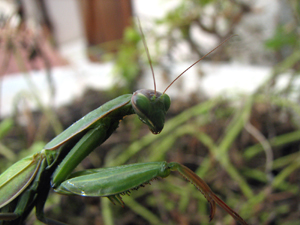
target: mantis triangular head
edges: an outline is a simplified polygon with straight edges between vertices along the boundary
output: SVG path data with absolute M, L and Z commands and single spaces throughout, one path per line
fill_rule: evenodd
M 155 77 L 151 61 L 149 52 L 143 32 L 139 20 L 138 21 L 138 26 L 141 33 L 142 38 L 152 73 L 154 85 L 154 90 L 142 89 L 135 92 L 132 97 L 131 102 L 135 113 L 139 116 L 140 120 L 148 126 L 150 130 L 153 134 L 159 134 L 162 130 L 164 126 L 165 118 L 167 112 L 171 104 L 170 97 L 165 93 L 172 84 L 177 80 L 187 71 L 192 67 L 218 48 L 232 37 L 236 35 L 231 36 L 223 41 L 216 47 L 208 53 L 202 57 L 186 69 L 171 82 L 164 91 L 163 93 L 156 91 L 156 86 Z

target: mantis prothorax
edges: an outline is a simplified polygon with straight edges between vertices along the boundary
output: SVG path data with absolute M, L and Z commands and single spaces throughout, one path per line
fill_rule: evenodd
M 198 188 L 210 204 L 210 221 L 215 215 L 216 203 L 229 213 L 233 218 L 241 224 L 248 224 L 235 212 L 213 193 L 207 184 L 192 171 L 183 165 L 175 162 L 168 163 L 164 162 L 140 163 L 115 167 L 86 170 L 71 174 L 75 167 L 98 146 L 108 139 L 118 126 L 119 122 L 127 115 L 137 114 L 141 121 L 146 124 L 153 134 L 159 134 L 164 127 L 165 117 L 171 103 L 169 96 L 165 93 L 172 84 L 189 69 L 229 39 L 227 39 L 184 71 L 167 87 L 163 93 L 156 91 L 155 79 L 147 45 L 141 28 L 139 24 L 143 42 L 146 50 L 153 76 L 154 84 L 154 90 L 143 89 L 130 94 L 123 95 L 108 102 L 86 115 L 48 143 L 41 152 L 27 157 L 15 163 L 0 175 L 0 224 L 22 224 L 31 211 L 35 206 L 37 218 L 44 223 L 56 225 L 63 223 L 46 218 L 43 211 L 45 202 L 51 187 L 58 193 L 84 196 L 107 197 L 115 204 L 124 205 L 120 195 L 142 186 L 159 177 L 167 177 L 171 171 L 177 171 Z

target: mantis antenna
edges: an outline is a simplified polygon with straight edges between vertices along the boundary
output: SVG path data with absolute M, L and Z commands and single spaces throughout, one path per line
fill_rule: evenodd
M 236 35 L 237 34 L 233 35 L 227 38 L 223 41 L 216 47 L 212 50 L 206 54 L 194 63 L 186 69 L 171 82 L 167 87 L 163 93 L 163 94 L 167 91 L 169 87 L 173 85 L 173 83 L 177 80 L 187 71 L 192 67 L 203 59 L 217 49 L 226 42 L 230 39 L 235 36 L 238 36 Z
M 151 68 L 154 84 L 154 95 L 156 95 L 156 84 L 155 77 L 152 64 L 149 52 L 147 45 L 146 40 L 144 36 L 144 35 L 140 22 L 139 18 L 137 18 L 138 22 L 138 27 L 140 31 L 144 47 L 145 47 L 147 55 L 148 60 Z

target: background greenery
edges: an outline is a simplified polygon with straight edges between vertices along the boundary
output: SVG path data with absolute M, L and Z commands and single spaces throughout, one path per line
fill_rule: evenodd
M 217 97 L 209 100 L 206 96 L 193 97 L 187 102 L 176 101 L 172 104 L 163 132 L 159 135 L 151 135 L 145 126 L 141 124 L 135 116 L 127 118 L 123 121 L 117 131 L 106 143 L 96 150 L 80 165 L 78 169 L 118 165 L 128 163 L 166 160 L 179 162 L 189 167 L 207 182 L 214 192 L 236 211 L 250 224 L 277 224 L 294 225 L 299 224 L 299 200 L 300 154 L 299 150 L 300 136 L 299 120 L 300 116 L 299 95 L 300 45 L 299 36 L 300 18 L 300 3 L 296 1 L 288 1 L 293 17 L 289 23 L 279 24 L 273 37 L 265 41 L 264 51 L 273 56 L 271 61 L 273 68 L 268 81 L 263 84 L 250 96 L 237 96 L 229 98 Z M 114 206 L 106 199 L 62 196 L 51 194 L 47 203 L 47 215 L 64 222 L 72 224 L 234 224 L 233 219 L 218 207 L 214 221 L 208 222 L 208 203 L 196 189 L 176 174 L 166 179 L 157 181 L 132 193 L 131 197 L 124 196 L 125 208 Z M 137 87 L 137 81 L 141 78 L 147 63 L 139 32 L 133 26 L 124 33 L 124 42 L 116 56 L 106 56 L 110 58 L 115 57 L 117 77 L 120 81 L 112 91 L 104 92 L 90 90 L 80 99 L 68 106 L 62 107 L 55 112 L 41 105 L 40 112 L 16 112 L 10 117 L 0 123 L 0 166 L 1 171 L 12 163 L 30 153 L 42 149 L 45 143 L 82 116 L 107 101 L 123 93 L 132 93 Z M 154 65 L 161 67 L 168 76 L 170 64 L 164 64 L 166 56 L 172 63 L 172 54 L 178 43 L 185 42 L 192 48 L 191 57 L 196 60 L 207 52 L 191 37 L 191 27 L 196 26 L 221 40 L 235 33 L 243 17 L 252 10 L 251 5 L 238 1 L 198 0 L 200 1 L 184 1 L 175 9 L 160 20 L 150 22 L 156 27 L 163 26 L 168 29 L 163 35 L 156 33 L 154 29 L 144 31 L 147 39 L 151 39 L 156 51 L 151 53 Z M 218 60 L 227 61 L 231 59 L 230 45 L 224 45 L 216 52 L 207 57 L 207 60 Z M 284 88 L 278 89 L 276 85 L 283 73 L 288 73 L 289 81 Z M 30 123 L 26 128 L 18 122 L 19 116 L 25 114 Z M 225 21 L 225 29 L 219 30 L 217 23 L 220 18 Z M 206 15 L 206 7 L 214 7 L 214 14 Z M 29 219 L 28 224 L 39 224 L 33 215 Z M 203 23 L 203 17 L 208 17 L 212 21 L 209 26 Z M 21 58 L 19 66 L 26 76 L 27 72 L 22 63 Z M 160 42 L 168 46 L 164 52 L 160 49 Z M 14 57 L 18 57 L 16 46 L 13 50 Z

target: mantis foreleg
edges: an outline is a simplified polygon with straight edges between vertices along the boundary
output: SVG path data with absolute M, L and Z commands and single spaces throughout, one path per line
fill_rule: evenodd
M 165 162 L 153 162 L 149 163 L 140 163 L 120 166 L 107 168 L 94 169 L 76 172 L 71 175 L 68 179 L 60 184 L 55 190 L 57 192 L 63 194 L 79 195 L 83 196 L 100 197 L 108 197 L 114 204 L 117 203 L 123 206 L 124 204 L 120 195 L 129 194 L 131 190 L 136 190 L 140 187 L 150 183 L 154 179 L 168 177 L 171 171 L 177 171 L 185 178 L 193 184 L 206 198 L 210 205 L 210 220 L 212 220 L 215 213 L 216 203 L 225 210 L 237 221 L 244 225 L 248 225 L 241 217 L 219 198 L 215 195 L 206 183 L 190 169 L 178 163 L 174 162 L 169 163 Z

